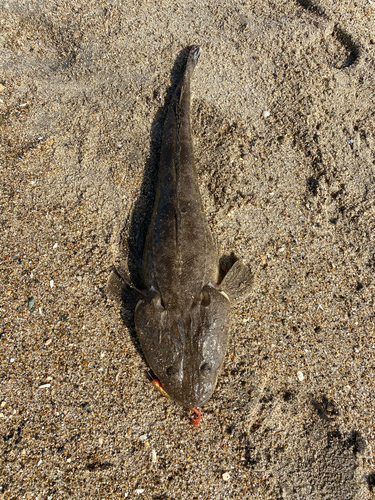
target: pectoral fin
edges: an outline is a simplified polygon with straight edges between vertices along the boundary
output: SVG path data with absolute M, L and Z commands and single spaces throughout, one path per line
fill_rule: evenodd
M 105 289 L 106 294 L 111 297 L 117 299 L 122 299 L 124 290 L 127 288 L 134 290 L 141 298 L 145 298 L 145 294 L 132 285 L 130 279 L 126 279 L 119 273 L 115 267 L 114 267 L 108 279 Z
M 225 276 L 220 285 L 220 289 L 229 296 L 230 301 L 233 302 L 245 299 L 251 291 L 254 280 L 254 275 L 251 271 L 248 265 L 241 260 L 237 260 L 233 265 Z

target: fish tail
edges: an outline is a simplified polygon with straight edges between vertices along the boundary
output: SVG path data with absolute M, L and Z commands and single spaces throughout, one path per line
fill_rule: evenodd
M 198 62 L 201 52 L 201 47 L 197 45 L 195 46 L 193 46 L 190 51 L 188 57 L 187 66 L 190 66 L 191 64 L 191 69 L 194 69 Z

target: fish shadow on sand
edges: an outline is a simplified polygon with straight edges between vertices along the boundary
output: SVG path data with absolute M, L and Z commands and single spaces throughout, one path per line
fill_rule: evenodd
M 141 290 L 145 289 L 142 276 L 142 261 L 144 248 L 147 234 L 151 221 L 155 200 L 157 187 L 161 148 L 164 125 L 169 106 L 173 93 L 181 78 L 185 68 L 187 57 L 189 53 L 190 47 L 181 50 L 178 55 L 172 69 L 170 78 L 171 84 L 167 90 L 163 105 L 158 110 L 151 126 L 149 156 L 146 162 L 142 184 L 139 197 L 135 203 L 130 223 L 127 240 L 127 245 L 129 253 L 128 269 L 129 277 L 134 286 Z M 158 99 L 158 94 L 155 90 L 153 98 Z
M 119 246 L 120 254 L 128 254 L 127 264 L 123 267 L 117 266 L 113 270 L 107 283 L 106 294 L 121 299 L 122 306 L 121 315 L 124 324 L 128 327 L 131 339 L 138 352 L 143 356 L 135 330 L 134 312 L 139 296 L 138 290 L 145 290 L 142 274 L 142 268 L 143 252 L 147 234 L 151 221 L 155 201 L 161 150 L 161 146 L 165 120 L 173 93 L 183 74 L 191 46 L 180 51 L 176 59 L 170 74 L 170 85 L 166 91 L 164 103 L 157 112 L 151 126 L 150 136 L 149 155 L 146 162 L 139 196 L 134 205 L 133 212 L 120 231 L 120 242 Z M 154 99 L 161 99 L 156 88 L 154 94 Z

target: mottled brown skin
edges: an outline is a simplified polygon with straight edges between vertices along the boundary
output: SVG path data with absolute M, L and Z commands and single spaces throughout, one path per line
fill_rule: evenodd
M 143 264 L 143 277 L 148 290 L 145 296 L 137 305 L 135 313 L 136 330 L 147 361 L 170 397 L 185 407 L 191 408 L 203 405 L 211 396 L 215 389 L 218 373 L 222 365 L 228 343 L 230 320 L 230 304 L 228 295 L 217 285 L 219 274 L 219 262 L 213 239 L 204 214 L 194 162 L 190 120 L 190 79 L 200 55 L 200 48 L 196 45 L 189 53 L 184 74 L 173 95 L 165 124 L 161 155 L 158 186 L 154 210 L 145 246 Z M 237 290 L 237 284 L 231 283 L 230 271 L 222 284 L 228 283 L 228 291 Z M 244 282 L 245 267 L 236 266 L 237 273 Z

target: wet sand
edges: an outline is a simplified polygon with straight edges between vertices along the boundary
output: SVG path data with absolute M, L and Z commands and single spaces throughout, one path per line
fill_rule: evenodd
M 11 0 L 1 3 L 0 98 L 1 153 L 0 244 L 0 497 L 6 499 L 243 499 L 372 499 L 375 494 L 375 461 L 374 456 L 375 272 L 375 2 L 324 2 L 324 8 L 306 1 L 205 2 L 61 1 L 29 2 Z M 200 429 L 193 428 L 187 411 L 157 393 L 150 383 L 145 362 L 135 334 L 133 315 L 137 298 L 129 292 L 120 301 L 108 296 L 105 286 L 114 264 L 137 283 L 142 246 L 153 205 L 163 122 L 172 91 L 182 71 L 187 47 L 199 43 L 203 51 L 192 82 L 192 113 L 195 154 L 205 211 L 225 265 L 232 253 L 247 260 L 256 272 L 255 285 L 247 300 L 233 309 L 233 325 L 228 355 L 213 398 L 205 405 Z

